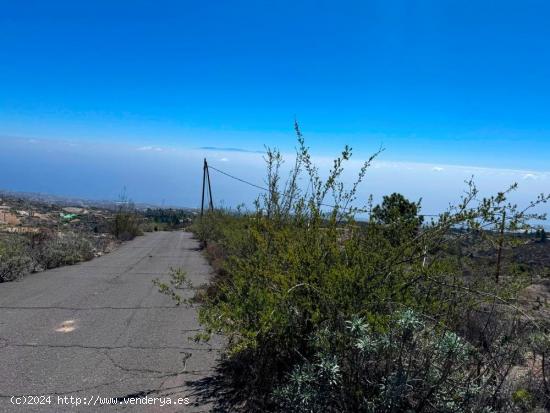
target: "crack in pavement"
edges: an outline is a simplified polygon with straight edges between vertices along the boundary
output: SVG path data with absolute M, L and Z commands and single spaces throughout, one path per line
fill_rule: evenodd
M 23 397 L 31 397 L 40 396 L 46 394 L 54 396 L 60 396 L 73 394 L 98 389 L 98 388 L 122 383 L 136 379 L 134 375 L 125 378 L 102 383 L 92 386 L 73 389 L 72 390 L 62 391 L 49 390 L 34 394 L 24 393 L 26 394 L 4 394 L 0 393 L 0 398 Z M 176 386 L 168 388 L 162 388 L 162 387 L 168 378 L 179 376 L 194 376 L 196 375 L 201 376 L 207 373 L 211 373 L 211 370 L 191 370 L 193 371 L 172 372 L 160 375 L 149 375 L 146 377 L 156 379 L 164 379 L 157 389 L 151 389 L 146 391 L 159 393 L 168 390 L 185 387 L 187 385 Z M 122 370 L 132 370 L 134 369 L 129 369 L 121 368 Z M 120 368 L 114 363 L 115 367 Z
M 109 356 L 108 351 L 104 351 L 106 352 L 102 352 L 110 361 L 115 367 L 123 371 L 130 373 L 144 373 L 159 374 L 163 375 L 154 378 L 160 378 L 177 376 L 186 373 L 185 369 L 186 369 L 187 360 L 192 356 L 192 353 L 182 352 L 184 355 L 182 362 L 183 362 L 183 371 L 169 372 L 160 370 L 156 370 L 143 368 L 131 368 L 123 366 L 118 362 L 110 355 Z
M 220 351 L 224 349 L 213 347 L 207 348 L 185 347 L 179 346 L 134 346 L 130 345 L 114 346 L 97 346 L 89 345 L 67 344 L 44 344 L 22 343 L 9 343 L 5 341 L 0 341 L 0 349 L 8 347 L 44 348 L 60 349 L 65 348 L 69 349 L 72 348 L 96 350 L 117 350 L 124 349 L 147 350 L 176 350 L 199 351 Z
M 119 350 L 123 349 L 140 350 L 176 350 L 199 351 L 222 351 L 223 347 L 213 347 L 210 343 L 206 342 L 203 343 L 207 348 L 183 346 L 173 346 L 167 345 L 157 346 L 135 345 L 128 344 L 124 345 L 116 345 L 112 346 L 104 345 L 65 344 L 52 344 L 30 343 L 18 343 L 10 342 L 7 338 L 0 337 L 0 349 L 8 347 L 49 348 L 55 349 L 72 348 L 96 350 Z M 199 332 L 205 330 L 200 328 L 195 328 L 191 329 L 181 329 L 181 333 Z

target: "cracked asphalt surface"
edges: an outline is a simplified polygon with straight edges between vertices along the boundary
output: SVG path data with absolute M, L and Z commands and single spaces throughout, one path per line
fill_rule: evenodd
M 211 269 L 198 249 L 198 242 L 187 232 L 157 232 L 145 235 L 123 245 L 114 252 L 88 262 L 29 275 L 19 281 L 0 284 L 0 412 L 29 411 L 57 412 L 62 411 L 100 411 L 187 412 L 210 411 L 212 404 L 197 396 L 193 384 L 212 375 L 218 360 L 222 343 L 221 337 L 214 337 L 208 344 L 196 343 L 191 339 L 201 328 L 197 320 L 197 308 L 193 306 L 176 306 L 169 297 L 159 293 L 151 281 L 155 278 L 167 279 L 171 267 L 182 267 L 195 287 L 207 282 Z M 189 398 L 190 405 L 85 406 L 57 405 L 57 396 L 91 397 L 118 398 L 134 395 L 154 397 Z M 11 396 L 52 395 L 52 404 L 16 406 L 10 402 Z M 192 297 L 194 290 L 183 290 L 183 296 Z

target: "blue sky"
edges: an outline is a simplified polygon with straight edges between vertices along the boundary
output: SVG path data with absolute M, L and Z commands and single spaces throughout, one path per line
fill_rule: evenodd
M 509 2 L 505 1 L 368 1 L 346 2 L 300 1 L 135 1 L 80 2 L 58 1 L 0 2 L 0 142 L 5 150 L 0 151 L 0 188 L 80 193 L 95 197 L 108 197 L 116 188 L 98 185 L 101 174 L 94 175 L 93 166 L 76 162 L 60 149 L 59 141 L 83 144 L 88 153 L 115 154 L 151 147 L 193 150 L 196 160 L 204 156 L 230 160 L 230 156 L 196 149 L 202 147 L 233 147 L 256 151 L 269 144 L 290 152 L 294 146 L 293 119 L 297 117 L 315 154 L 321 157 L 336 153 L 347 142 L 361 159 L 383 144 L 387 149 L 382 158 L 385 162 L 432 165 L 429 169 L 452 165 L 518 171 L 516 181 L 529 174 L 543 177 L 550 168 L 550 83 L 548 79 L 550 71 L 550 3 L 542 1 Z M 25 142 L 33 139 L 51 143 L 34 150 L 46 165 L 41 180 L 13 170 L 18 166 L 27 171 Z M 83 191 L 76 182 L 57 187 L 47 181 L 59 181 L 68 169 L 86 172 L 94 191 Z M 135 188 L 145 202 L 171 195 L 154 188 Z M 151 175 L 164 176 L 163 159 L 151 160 Z M 420 187 L 410 191 L 413 197 L 436 187 L 427 177 Z M 133 178 L 121 170 L 113 168 L 116 184 Z M 546 179 L 527 179 L 537 182 L 537 191 L 548 191 Z M 174 196 L 173 202 L 194 203 L 194 199 Z M 405 190 L 391 180 L 382 187 Z M 503 183 L 494 181 L 488 188 L 492 190 Z M 188 180 L 201 179 L 187 173 Z M 174 168 L 171 176 L 183 171 Z M 223 161 L 228 170 L 231 162 Z

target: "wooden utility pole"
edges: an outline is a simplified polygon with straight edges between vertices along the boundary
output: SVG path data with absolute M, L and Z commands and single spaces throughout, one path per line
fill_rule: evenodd
M 204 212 L 205 190 L 206 186 L 206 182 L 208 182 L 208 189 L 209 203 L 208 207 L 212 212 L 213 210 L 213 203 L 211 185 L 209 173 L 208 166 L 206 159 L 207 158 L 204 158 L 203 169 L 202 191 L 201 208 L 201 217 L 203 216 Z
M 498 284 L 501 270 L 502 248 L 503 250 L 504 234 L 505 224 L 506 214 L 504 210 L 502 217 L 502 220 L 500 228 L 500 235 L 498 245 L 497 260 L 495 278 L 496 284 L 497 282 Z

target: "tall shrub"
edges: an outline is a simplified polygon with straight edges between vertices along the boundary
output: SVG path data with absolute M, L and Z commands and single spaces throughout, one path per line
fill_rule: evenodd
M 538 216 L 509 203 L 506 197 L 515 187 L 489 198 L 481 198 L 473 182 L 467 182 L 467 189 L 459 203 L 424 226 L 416 213 L 420 205 L 392 196 L 369 222 L 356 221 L 355 215 L 368 209 L 355 206 L 358 190 L 378 152 L 364 162 L 354 183 L 347 188 L 342 179 L 345 164 L 352 156 L 351 148 L 345 147 L 324 179 L 314 163 L 297 124 L 298 148 L 294 164 L 286 182 L 281 177 L 282 155 L 276 150 L 268 149 L 266 154 L 268 191 L 256 201 L 256 210 L 248 215 L 216 210 L 195 223 L 195 231 L 203 242 L 220 245 L 225 254 L 223 268 L 225 276 L 219 277 L 211 288 L 200 311 L 200 319 L 209 332 L 221 332 L 229 338 L 229 353 L 234 360 L 247 360 L 238 371 L 246 370 L 247 385 L 255 391 L 262 409 L 290 408 L 315 383 L 322 385 L 320 392 L 308 396 L 313 402 L 303 402 L 304 410 L 295 405 L 295 411 L 329 411 L 406 411 L 472 411 L 491 390 L 490 402 L 497 406 L 508 388 L 504 385 L 512 365 L 521 358 L 519 344 L 499 359 L 490 349 L 500 348 L 495 342 L 505 336 L 502 329 L 511 327 L 510 334 L 516 334 L 517 313 L 498 311 L 507 322 L 497 327 L 495 305 L 504 306 L 521 285 L 514 281 L 497 284 L 486 278 L 465 279 L 459 262 L 444 250 L 454 239 L 492 229 L 505 213 L 507 229 L 527 228 L 529 220 Z M 462 356 L 453 353 L 449 367 L 444 360 L 421 367 L 431 357 L 437 357 L 437 349 L 455 337 L 463 343 L 459 336 L 466 314 L 490 311 L 486 327 L 501 329 L 493 335 L 491 343 L 483 343 L 476 364 L 472 353 Z M 362 338 L 380 343 L 398 338 L 403 346 L 415 343 L 411 352 L 378 347 L 370 356 L 375 360 L 386 357 L 382 370 L 373 372 L 373 383 L 360 382 L 357 386 L 343 386 L 370 368 L 368 363 L 341 368 L 341 360 L 355 363 L 357 342 L 352 341 L 342 327 L 347 321 L 362 319 L 370 332 Z M 415 389 L 423 389 L 416 400 L 410 400 L 412 392 L 403 393 L 385 410 L 367 410 L 383 405 L 400 386 L 411 386 L 402 376 L 405 361 L 418 371 L 410 376 Z M 430 321 L 420 332 L 407 332 L 394 328 L 404 310 Z M 451 367 L 461 370 L 461 379 L 473 380 L 484 389 L 473 391 L 452 387 L 456 377 L 451 372 L 442 379 L 433 375 Z M 314 338 L 323 331 L 341 332 L 331 341 L 331 350 L 321 357 Z M 380 398 L 380 404 L 374 405 L 360 400 L 371 396 Z M 338 396 L 349 403 L 340 408 L 334 399 Z M 430 331 L 450 332 L 446 335 L 430 337 Z M 542 195 L 529 208 L 548 200 Z M 466 407 L 462 410 L 449 407 L 452 403 Z M 473 402 L 465 403 L 468 397 L 479 397 Z M 468 229 L 460 232 L 454 230 L 459 227 Z M 480 368 L 484 375 L 474 375 Z M 303 377 L 313 378 L 310 384 Z

